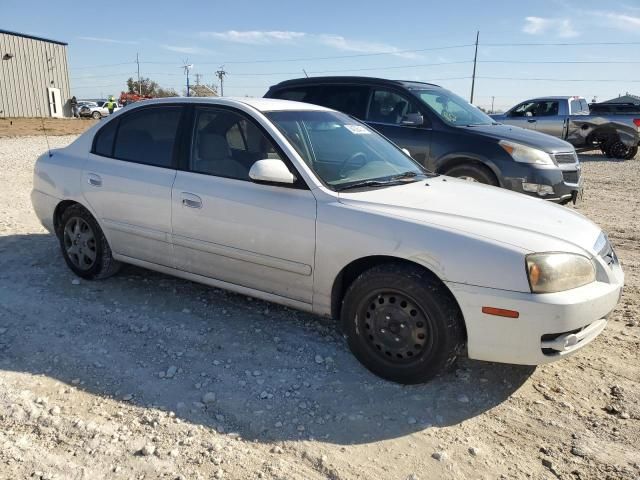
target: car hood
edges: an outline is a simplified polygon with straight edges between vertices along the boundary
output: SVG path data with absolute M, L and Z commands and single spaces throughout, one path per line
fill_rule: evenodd
M 548 153 L 569 152 L 573 151 L 574 147 L 569 143 L 565 141 L 547 134 L 514 126 L 502 124 L 493 124 L 491 125 L 481 125 L 466 127 L 459 127 L 475 133 L 497 140 L 508 140 L 542 150 Z
M 339 201 L 343 204 L 385 215 L 455 231 L 470 236 L 480 237 L 492 242 L 509 245 L 526 253 L 552 251 L 562 251 L 593 255 L 597 254 L 593 247 L 602 231 L 598 226 L 576 211 L 556 204 L 499 188 L 442 176 L 403 185 L 339 193 Z

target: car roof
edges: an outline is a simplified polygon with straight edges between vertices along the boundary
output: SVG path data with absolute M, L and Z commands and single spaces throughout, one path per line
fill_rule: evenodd
M 576 96 L 542 96 L 544 97 L 539 97 L 533 98 L 526 101 L 547 100 L 568 100 L 583 99 L 586 97 Z
M 398 86 L 411 89 L 422 88 L 443 88 L 438 85 L 424 82 L 405 80 L 393 80 L 374 77 L 352 76 L 326 76 L 322 77 L 312 77 L 291 79 L 278 83 L 270 88 L 278 88 L 302 85 L 310 85 L 333 84 L 339 83 L 346 84 L 359 84 L 387 86 Z
M 133 106 L 138 107 L 144 105 L 170 103 L 190 103 L 234 106 L 247 105 L 261 112 L 302 110 L 307 111 L 331 111 L 331 109 L 324 107 L 295 101 L 265 98 L 243 97 L 169 97 L 160 99 L 152 99 L 134 103 Z

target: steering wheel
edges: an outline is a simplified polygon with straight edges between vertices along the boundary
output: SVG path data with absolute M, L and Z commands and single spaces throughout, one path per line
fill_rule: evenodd
M 343 173 L 347 165 L 348 165 L 357 159 L 357 158 L 362 157 L 362 160 L 366 162 L 366 155 L 362 152 L 356 152 L 345 160 L 341 165 L 338 171 L 338 177 L 343 178 Z

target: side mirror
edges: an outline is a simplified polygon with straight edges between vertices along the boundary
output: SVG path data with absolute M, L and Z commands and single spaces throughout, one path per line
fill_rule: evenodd
M 289 170 L 283 161 L 279 159 L 263 159 L 255 162 L 250 169 L 249 174 L 250 179 L 257 182 L 263 182 L 289 184 L 293 184 L 295 181 L 295 177 Z
M 415 126 L 422 126 L 424 123 L 424 119 L 421 113 L 409 113 L 402 118 L 401 123 L 402 125 Z
M 529 111 L 527 111 L 526 113 L 525 111 L 525 116 L 528 117 L 533 117 L 533 113 Z

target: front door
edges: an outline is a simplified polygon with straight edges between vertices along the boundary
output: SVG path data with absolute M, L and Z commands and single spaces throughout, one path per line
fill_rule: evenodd
M 51 87 L 47 89 L 48 94 L 48 98 L 51 117 L 59 118 L 63 117 L 62 103 L 61 100 L 60 89 Z
M 95 213 L 115 254 L 170 267 L 174 266 L 171 238 L 171 190 L 176 174 L 174 146 L 183 107 L 166 105 L 136 109 L 125 115 L 110 121 L 97 133 L 93 148 L 87 160 L 82 182 L 85 198 Z
M 173 241 L 177 268 L 189 272 L 307 303 L 312 303 L 313 276 L 315 243 L 316 202 L 312 193 L 306 188 L 253 183 L 247 174 L 254 161 L 267 158 L 278 158 L 283 155 L 261 129 L 243 113 L 219 107 L 197 107 L 194 112 L 194 126 L 187 171 L 178 171 L 173 187 L 172 206 Z
M 428 121 L 421 113 L 415 102 L 394 91 L 382 88 L 375 88 L 373 92 L 367 114 L 366 121 L 369 125 L 400 147 L 408 150 L 412 158 L 426 167 L 429 156 L 431 136 L 431 130 L 428 125 L 417 123 L 418 118 Z

